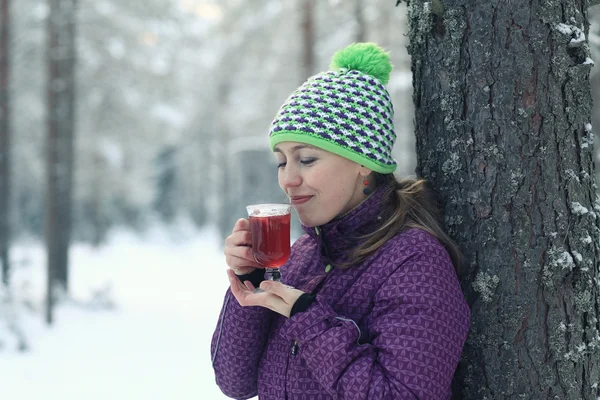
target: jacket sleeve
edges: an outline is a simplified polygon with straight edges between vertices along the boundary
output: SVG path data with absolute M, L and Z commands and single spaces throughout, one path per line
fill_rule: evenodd
M 445 250 L 433 248 L 431 252 L 417 252 L 408 256 L 387 258 L 393 260 L 402 259 L 375 294 L 372 312 L 369 318 L 369 342 L 358 344 L 361 334 L 359 326 L 352 320 L 340 315 L 319 296 L 310 308 L 287 321 L 283 328 L 288 340 L 297 340 L 299 345 L 298 356 L 303 357 L 311 373 L 332 396 L 341 399 L 448 399 L 451 383 L 469 327 L 470 311 L 465 301 L 452 264 Z
M 228 288 L 216 329 L 213 335 L 211 346 L 211 356 L 217 384 L 225 395 L 237 399 L 248 399 L 257 395 L 257 387 L 259 363 L 268 337 L 268 332 L 273 314 L 271 310 L 261 307 L 241 307 Z

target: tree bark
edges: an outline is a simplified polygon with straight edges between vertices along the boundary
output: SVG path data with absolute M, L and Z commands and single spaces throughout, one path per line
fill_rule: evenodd
M 10 110 L 10 17 L 9 13 L 10 5 L 10 0 L 0 0 L 0 263 L 2 266 L 2 283 L 8 286 L 10 281 L 9 249 L 10 239 L 10 211 L 11 183 L 10 179 L 11 175 L 10 166 L 11 153 Z
M 68 291 L 68 252 L 71 230 L 74 133 L 75 91 L 75 30 L 76 0 L 49 0 L 47 65 L 48 69 L 47 96 L 47 177 L 46 222 L 45 230 L 47 251 L 47 295 L 46 322 L 52 324 L 52 309 L 54 301 L 54 291 L 57 285 Z
M 596 200 L 591 124 L 592 103 L 589 79 L 587 0 L 526 0 L 504 1 L 437 0 L 429 2 L 411 1 L 409 5 L 410 40 L 416 113 L 417 174 L 431 181 L 443 205 L 446 230 L 458 241 L 467 262 L 458 272 L 472 312 L 471 330 L 455 380 L 455 399 L 597 399 L 599 393 L 599 308 L 600 206 Z
M 596 73 L 595 75 L 591 76 L 590 80 L 593 102 L 597 105 L 600 104 L 600 73 Z M 600 111 L 596 105 L 595 111 L 592 114 L 592 124 L 594 133 L 594 137 L 596 141 L 600 140 L 600 130 L 599 132 L 600 124 Z M 600 169 L 595 169 L 596 182 L 600 181 Z

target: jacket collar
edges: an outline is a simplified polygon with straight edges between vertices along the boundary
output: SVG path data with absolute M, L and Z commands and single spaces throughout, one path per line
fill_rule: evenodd
M 348 252 L 352 248 L 358 244 L 361 235 L 374 231 L 380 222 L 381 206 L 384 200 L 385 188 L 381 185 L 368 197 L 362 202 L 354 208 L 342 215 L 321 226 L 315 227 L 307 227 L 302 225 L 303 230 L 318 243 L 325 247 L 324 253 L 331 262 L 340 261 Z

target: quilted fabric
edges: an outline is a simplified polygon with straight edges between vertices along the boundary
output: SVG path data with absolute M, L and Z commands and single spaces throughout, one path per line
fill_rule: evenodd
M 306 292 L 317 291 L 317 300 L 305 311 L 289 319 L 261 307 L 241 307 L 228 290 L 212 342 L 213 365 L 217 383 L 227 396 L 238 399 L 247 399 L 257 395 L 262 399 L 447 399 L 451 397 L 450 385 L 468 331 L 470 314 L 448 254 L 437 240 L 422 230 L 412 229 L 396 235 L 361 265 L 345 270 L 334 268 L 326 273 L 326 266 L 340 261 L 356 243 L 357 234 L 372 231 L 377 224 L 382 191 L 378 190 L 362 204 L 341 219 L 318 228 L 305 228 L 307 233 L 294 244 L 289 262 L 282 268 L 282 281 Z

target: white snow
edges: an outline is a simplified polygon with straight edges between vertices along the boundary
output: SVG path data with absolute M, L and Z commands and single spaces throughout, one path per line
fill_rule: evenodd
M 594 66 L 595 64 L 595 63 L 592 58 L 588 57 L 586 57 L 586 59 L 583 63 L 583 65 L 589 65 Z
M 592 124 L 590 123 L 586 123 L 584 127 L 585 127 L 586 132 L 591 133 L 592 133 Z
M 583 206 L 578 202 L 572 202 L 571 205 L 572 212 L 577 215 L 584 215 L 588 213 L 589 211 L 588 209 Z
M 559 330 L 563 332 L 565 332 L 567 329 L 566 325 L 563 323 L 565 322 L 561 322 L 559 326 Z
M 194 232 L 187 230 L 174 237 L 159 232 L 142 239 L 123 233 L 114 236 L 106 247 L 98 249 L 76 244 L 71 250 L 71 297 L 74 301 L 64 302 L 57 307 L 54 326 L 48 327 L 42 323 L 44 287 L 44 252 L 41 244 L 20 244 L 11 253 L 15 266 L 13 281 L 17 296 L 29 298 L 33 310 L 22 309 L 18 321 L 27 336 L 29 351 L 20 353 L 7 338 L 4 318 L 0 317 L 0 339 L 5 345 L 0 351 L 0 372 L 3 398 L 24 400 L 53 399 L 69 400 L 144 399 L 225 399 L 215 384 L 210 359 L 210 342 L 227 285 L 224 258 L 213 230 Z M 115 309 L 102 307 L 113 301 Z
M 562 23 L 556 25 L 556 29 L 561 33 L 565 35 L 570 35 L 572 38 L 569 44 L 569 47 L 579 47 L 585 42 L 586 38 L 585 34 L 582 29 L 575 26 Z
M 559 32 L 563 34 L 568 35 L 572 34 L 573 30 L 578 28 L 574 26 L 562 23 L 560 23 L 556 25 L 556 28 Z
M 575 171 L 571 169 L 567 169 L 565 172 L 568 177 L 573 180 L 574 180 L 579 183 L 580 182 L 580 178 L 578 176 L 575 172 Z M 587 147 L 587 143 L 583 143 L 586 145 Z
M 561 266 L 562 269 L 567 269 L 572 270 L 574 266 L 573 258 L 571 256 L 568 252 L 564 251 L 565 252 L 560 253 L 555 261 L 555 265 Z
M 584 43 L 586 39 L 584 32 L 580 29 L 578 29 L 574 31 L 575 36 L 570 42 L 570 47 L 577 47 Z

